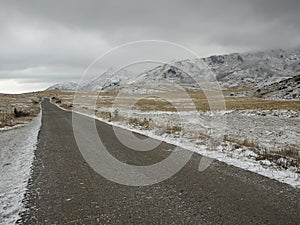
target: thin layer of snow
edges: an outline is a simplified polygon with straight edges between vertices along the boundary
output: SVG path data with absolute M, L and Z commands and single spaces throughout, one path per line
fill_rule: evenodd
M 76 90 L 78 86 L 78 84 L 74 82 L 68 82 L 60 84 L 55 84 L 46 89 L 47 90 L 57 90 L 55 89 L 62 90 Z
M 128 124 L 126 120 L 110 122 L 96 116 L 80 112 L 76 112 L 78 113 L 101 121 L 111 125 L 123 128 L 127 130 L 142 134 L 155 139 L 179 146 L 186 149 L 200 154 L 207 157 L 212 158 L 243 169 L 251 171 L 281 182 L 289 184 L 294 187 L 300 188 L 300 178 L 296 167 L 291 167 L 288 169 L 283 169 L 274 163 L 267 160 L 256 161 L 257 154 L 246 147 L 237 145 L 230 142 L 222 142 L 213 150 L 208 148 L 209 143 L 205 140 L 192 137 L 192 133 L 188 132 L 184 134 L 168 134 L 165 132 L 160 132 L 159 128 L 155 127 L 151 129 L 146 130 L 141 127 L 141 129 Z M 287 141 L 285 135 L 270 135 L 271 130 L 278 126 L 285 128 L 283 125 L 287 123 L 286 119 L 293 118 L 288 124 L 294 128 L 294 133 L 291 129 L 288 134 L 290 135 L 290 142 L 298 145 L 298 135 L 299 128 L 290 123 L 299 124 L 298 112 L 285 110 L 269 111 L 255 110 L 235 111 L 223 111 L 217 112 L 219 116 L 224 117 L 224 121 L 231 121 L 227 128 L 227 133 L 238 134 L 250 140 L 255 139 L 259 139 L 262 143 L 271 141 L 275 139 L 281 142 Z M 183 126 L 191 131 L 198 130 L 204 133 L 207 131 L 205 124 L 199 124 L 199 121 L 203 122 L 212 114 L 209 112 L 200 113 L 190 112 L 175 112 L 146 112 L 134 111 L 129 115 L 142 120 L 145 118 L 151 118 L 158 125 L 168 124 L 175 125 L 180 124 L 180 118 L 187 123 Z M 265 128 L 266 133 L 260 132 L 249 132 L 253 127 L 254 131 L 258 127 Z M 128 110 L 123 111 L 119 109 L 119 114 L 124 116 Z M 106 108 L 107 112 L 114 112 L 113 108 Z M 268 114 L 266 117 L 260 114 Z M 84 109 L 89 107 L 82 106 Z M 242 131 L 241 127 L 246 129 Z M 199 120 L 202 116 L 203 120 Z
M 19 217 L 19 213 L 23 210 L 22 200 L 26 191 L 27 182 L 30 176 L 30 171 L 36 146 L 38 134 L 41 124 L 41 112 L 37 117 L 32 120 L 29 124 L 0 132 L 0 175 L 1 179 L 0 186 L 0 224 L 15 224 Z
M 207 143 L 203 142 L 197 143 L 197 140 L 190 140 L 192 139 L 182 137 L 179 139 L 170 134 L 158 135 L 155 132 L 155 130 L 142 130 L 127 126 L 119 123 L 113 122 L 108 122 L 100 118 L 95 118 L 94 118 L 111 125 L 116 126 L 138 133 L 145 135 L 152 138 L 172 144 L 197 153 L 201 155 L 221 161 L 226 163 L 226 164 L 235 166 L 243 169 L 248 170 L 281 182 L 286 183 L 296 188 L 300 188 L 300 179 L 299 174 L 296 173 L 296 168 L 290 168 L 287 170 L 282 170 L 275 165 L 269 161 L 266 163 L 259 162 L 255 160 L 256 153 L 249 150 L 245 147 L 235 148 L 231 143 L 225 142 L 221 143 L 215 150 L 211 150 L 207 148 Z
M 0 128 L 0 133 L 2 131 L 6 131 L 18 128 L 22 127 L 26 125 L 26 123 L 24 124 L 20 124 L 13 126 L 7 126 Z

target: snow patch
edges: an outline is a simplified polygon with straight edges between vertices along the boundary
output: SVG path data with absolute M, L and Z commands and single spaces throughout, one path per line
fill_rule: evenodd
M 29 124 L 21 126 L 15 127 L 11 129 L 0 132 L 0 146 L 1 150 L 0 161 L 0 174 L 1 178 L 0 187 L 0 224 L 14 224 L 19 218 L 19 214 L 24 208 L 22 200 L 26 191 L 27 183 L 30 176 L 30 171 L 34 155 L 34 151 L 36 148 L 37 139 L 41 124 L 41 111 L 40 114 L 32 120 Z

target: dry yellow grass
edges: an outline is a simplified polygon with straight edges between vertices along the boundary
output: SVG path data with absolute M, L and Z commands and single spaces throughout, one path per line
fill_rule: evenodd
M 39 93 L 35 92 L 37 93 L 14 94 L 0 94 L 0 127 L 11 126 L 12 126 L 25 123 L 29 121 L 35 116 L 39 113 L 40 109 L 39 103 L 40 101 Z
M 169 93 L 146 95 L 131 95 L 127 94 L 118 96 L 118 102 L 117 106 L 123 108 L 131 107 L 133 101 L 137 101 L 131 108 L 144 111 L 187 111 L 192 110 L 194 106 L 199 111 L 210 111 L 210 105 L 204 93 L 202 92 L 189 92 L 188 95 L 190 99 L 187 99 L 186 93 L 182 93 Z M 300 110 L 300 101 L 270 100 L 253 97 L 224 97 L 224 100 L 218 96 L 214 99 L 214 97 L 210 96 L 214 105 L 220 104 L 220 109 L 233 110 L 278 110 L 282 109 L 287 110 Z M 82 98 L 82 102 L 89 104 L 94 104 L 96 99 L 97 107 L 104 107 L 108 108 L 112 106 L 117 95 L 110 93 L 83 92 L 76 94 Z M 75 92 L 57 91 L 48 91 L 43 93 L 43 95 L 48 97 L 55 96 L 60 98 L 64 101 L 71 103 Z M 224 91 L 224 94 L 228 95 L 229 91 Z M 190 105 L 191 99 L 195 106 Z M 167 101 L 176 102 L 176 105 Z M 221 106 L 225 103 L 225 107 Z

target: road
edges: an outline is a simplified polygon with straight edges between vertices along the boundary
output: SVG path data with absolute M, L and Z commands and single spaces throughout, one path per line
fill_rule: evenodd
M 79 150 L 74 137 L 72 126 L 72 113 L 60 109 L 46 100 L 42 104 L 42 124 L 40 132 L 32 170 L 32 174 L 24 200 L 26 211 L 21 214 L 20 224 L 300 224 L 300 191 L 289 186 L 253 173 L 215 161 L 203 172 L 198 171 L 200 155 L 194 154 L 185 167 L 172 177 L 162 182 L 149 186 L 140 187 L 126 186 L 109 181 L 94 171 L 84 159 Z M 137 165 L 149 165 L 166 158 L 170 153 L 165 150 L 175 148 L 171 144 L 162 143 L 157 149 L 147 152 L 138 152 L 129 149 L 118 142 L 110 125 L 96 121 L 97 130 L 109 152 L 121 161 Z M 94 119 L 80 115 L 82 120 L 89 122 Z

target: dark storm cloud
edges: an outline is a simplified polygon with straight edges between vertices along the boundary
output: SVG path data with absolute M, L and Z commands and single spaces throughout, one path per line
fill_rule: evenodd
M 55 23 L 73 29 L 98 32 L 110 42 L 113 41 L 117 43 L 134 40 L 141 38 L 163 38 L 185 42 L 204 38 L 208 42 L 231 46 L 238 45 L 249 45 L 259 47 L 269 44 L 269 39 L 272 38 L 279 41 L 277 45 L 287 45 L 280 38 L 299 31 L 300 21 L 299 13 L 300 5 L 299 1 L 280 1 L 276 0 L 260 1 L 210 1 L 212 0 L 204 1 L 144 1 L 137 0 L 133 1 L 23 1 L 18 1 L 14 4 L 11 0 L 9 6 L 12 10 L 38 21 L 46 26 Z M 272 34 L 276 34 L 275 38 Z M 293 35 L 289 38 L 293 39 Z
M 73 74 L 74 78 L 79 76 L 94 58 L 115 46 L 126 42 L 144 39 L 161 39 L 176 42 L 196 51 L 203 56 L 218 53 L 222 53 L 270 48 L 287 48 L 299 45 L 300 37 L 300 2 L 296 0 L 278 1 L 280 0 L 224 1 L 182 1 L 177 0 L 169 1 L 143 1 L 139 0 L 121 1 L 43 1 L 38 0 L 34 1 L 8 1 L 0 3 L 0 79 L 6 76 L 15 77 L 26 77 L 41 75 L 41 80 L 44 76 L 51 74 L 63 74 L 71 79 Z

